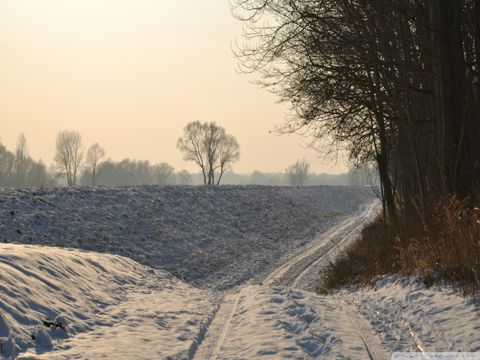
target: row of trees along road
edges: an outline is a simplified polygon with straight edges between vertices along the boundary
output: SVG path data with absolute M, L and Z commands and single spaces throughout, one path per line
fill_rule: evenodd
M 428 201 L 451 193 L 465 198 L 479 187 L 480 172 L 480 0 L 441 1 L 437 0 L 234 0 L 234 15 L 245 24 L 245 43 L 239 46 L 237 54 L 244 72 L 259 71 L 263 76 L 263 83 L 277 93 L 282 101 L 291 103 L 296 115 L 284 124 L 283 132 L 310 132 L 315 147 L 318 139 L 332 139 L 335 144 L 348 149 L 352 161 L 356 163 L 375 161 L 378 168 L 385 207 L 391 218 L 395 218 L 397 205 L 401 211 L 415 208 L 423 211 Z
M 177 148 L 184 153 L 184 160 L 194 162 L 201 170 L 203 177 L 204 184 L 210 186 L 215 185 L 219 185 L 223 175 L 240 156 L 240 149 L 237 140 L 231 135 L 227 134 L 224 128 L 217 125 L 213 122 L 205 123 L 199 121 L 195 121 L 188 124 L 184 129 L 184 135 L 178 139 Z M 218 172 L 218 178 L 215 177 Z

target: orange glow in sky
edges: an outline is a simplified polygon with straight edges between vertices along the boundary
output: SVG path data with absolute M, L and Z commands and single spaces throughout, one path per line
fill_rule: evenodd
M 276 103 L 275 96 L 251 83 L 253 78 L 236 72 L 237 61 L 231 50 L 236 38 L 241 37 L 241 25 L 231 16 L 228 0 L 186 1 L 158 0 L 0 0 L 0 139 L 9 149 L 13 149 L 19 132 L 25 133 L 31 155 L 48 163 L 52 162 L 55 138 L 58 131 L 66 129 L 80 131 L 87 146 L 96 141 L 104 146 L 108 156 L 114 160 L 125 158 L 149 160 L 153 163 L 168 162 L 177 169 L 195 170 L 194 165 L 184 162 L 175 144 L 186 123 L 193 120 L 214 121 L 236 136 L 241 147 L 241 159 L 234 167 L 235 172 L 266 171 L 282 171 L 297 159 L 305 157 L 312 162 L 312 169 L 317 172 L 343 172 L 347 168 L 342 164 L 334 166 L 319 158 L 315 152 L 302 148 L 302 139 L 297 136 L 278 136 L 268 133 L 285 120 L 288 107 Z

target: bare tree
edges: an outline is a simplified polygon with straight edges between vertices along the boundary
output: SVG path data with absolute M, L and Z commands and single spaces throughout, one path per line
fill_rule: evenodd
M 291 186 L 302 186 L 306 185 L 309 176 L 310 168 L 310 164 L 304 159 L 302 160 L 297 160 L 294 165 L 289 166 L 286 170 L 286 174 L 288 182 Z
M 207 182 L 207 165 L 208 163 L 205 157 L 205 149 L 204 140 L 205 136 L 204 131 L 205 133 L 204 125 L 198 121 L 188 123 L 184 130 L 184 136 L 178 139 L 177 143 L 177 147 L 180 151 L 184 153 L 184 160 L 188 161 L 192 161 L 198 166 L 199 166 L 202 172 L 204 183 L 206 186 Z
M 192 177 L 190 173 L 186 170 L 182 170 L 177 173 L 177 181 L 179 185 L 190 185 L 192 182 Z
M 169 183 L 172 177 L 174 172 L 174 168 L 170 165 L 166 163 L 160 163 L 162 164 L 154 165 L 152 168 L 152 176 L 153 184 L 158 185 L 165 185 Z
M 62 131 L 57 135 L 55 156 L 54 159 L 59 169 L 64 172 L 69 186 L 75 186 L 76 184 L 77 175 L 82 165 L 83 155 L 83 150 L 81 136 L 78 132 L 70 131 Z
M 220 142 L 218 150 L 218 162 L 219 176 L 217 181 L 217 185 L 219 185 L 222 177 L 226 170 L 230 168 L 232 163 L 239 160 L 240 154 L 240 149 L 239 145 L 237 141 L 233 136 L 229 135 L 225 135 L 224 139 Z
M 233 136 L 226 134 L 225 129 L 212 122 L 203 124 L 198 121 L 188 123 L 184 130 L 184 136 L 180 138 L 177 143 L 177 148 L 184 153 L 184 160 L 192 161 L 200 167 L 203 176 L 204 184 L 211 186 L 216 184 L 219 185 L 222 176 L 225 170 L 229 168 L 233 162 L 239 160 L 239 147 L 237 142 Z M 215 171 L 220 170 L 220 175 L 215 183 Z
M 235 16 L 245 24 L 245 40 L 237 51 L 242 69 L 247 72 L 258 71 L 263 75 L 262 83 L 277 93 L 282 101 L 291 103 L 295 116 L 289 118 L 282 130 L 286 132 L 300 132 L 311 137 L 313 145 L 319 139 L 331 138 L 335 144 L 346 148 L 354 165 L 376 161 L 380 181 L 384 209 L 394 221 L 398 211 L 411 214 L 411 209 L 424 209 L 428 200 L 451 193 L 464 197 L 477 190 L 480 171 L 480 74 L 480 2 L 476 0 L 442 1 L 428 0 L 411 1 L 395 0 L 379 2 L 374 0 L 351 1 L 345 0 L 305 1 L 301 0 L 233 0 Z
M 26 139 L 25 135 L 23 133 L 19 135 L 16 148 L 15 155 L 14 171 L 14 175 L 16 186 L 24 186 L 25 182 L 25 177 L 27 172 L 28 162 L 29 159 L 27 146 Z
M 104 158 L 106 154 L 105 149 L 97 143 L 91 145 L 87 152 L 86 157 L 86 163 L 91 173 L 91 185 L 95 187 L 95 182 L 98 175 L 98 167 L 101 162 Z

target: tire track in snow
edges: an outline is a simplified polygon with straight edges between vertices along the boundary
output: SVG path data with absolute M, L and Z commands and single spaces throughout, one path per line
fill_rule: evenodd
M 317 238 L 307 250 L 289 260 L 266 277 L 263 283 L 270 286 L 301 287 L 303 279 L 310 271 L 323 262 L 328 261 L 342 250 L 349 242 L 353 234 L 357 233 L 378 211 L 378 202 L 374 201 L 359 212 L 336 226 L 323 235 Z M 238 306 L 241 290 L 237 292 L 226 295 L 208 328 L 206 335 L 191 358 L 196 359 L 216 359 L 228 334 L 229 328 Z M 373 333 L 373 331 L 364 318 L 362 323 L 357 317 L 353 318 L 346 314 L 348 321 L 352 324 L 363 323 L 362 330 L 354 329 L 360 337 L 368 355 L 371 360 L 387 359 L 383 352 L 380 341 L 374 332 L 372 336 L 361 335 L 365 332 Z
M 229 328 L 238 306 L 241 292 L 230 294 L 225 296 L 220 306 L 207 330 L 207 335 L 200 344 L 193 357 L 193 359 L 214 360 L 216 359 L 227 336 Z
M 313 269 L 322 264 L 326 265 L 343 249 L 348 245 L 351 240 L 378 211 L 378 202 L 374 201 L 360 212 L 336 226 L 321 237 L 307 250 L 291 259 L 270 274 L 265 280 L 266 285 L 281 286 L 296 288 L 302 288 L 302 281 Z M 351 327 L 359 337 L 370 360 L 388 359 L 389 357 L 383 349 L 380 339 L 368 321 L 361 316 L 354 308 L 350 308 L 346 305 L 340 304 L 341 307 L 347 320 Z
M 326 264 L 334 254 L 338 254 L 348 243 L 352 239 L 352 235 L 356 233 L 377 213 L 378 207 L 378 203 L 376 200 L 354 216 L 349 218 L 333 228 L 323 235 L 317 238 L 307 250 L 294 257 L 278 268 L 265 278 L 264 284 L 276 286 L 281 286 L 301 288 L 301 281 L 311 270 L 322 262 Z
M 369 322 L 351 306 L 343 302 L 338 302 L 349 323 L 351 328 L 354 329 L 357 334 L 361 340 L 366 350 L 368 356 L 370 360 L 389 359 L 389 355 L 384 351 L 380 340 L 376 332 L 372 328 Z

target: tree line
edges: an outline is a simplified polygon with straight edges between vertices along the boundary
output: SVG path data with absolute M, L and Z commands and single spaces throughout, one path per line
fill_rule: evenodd
M 424 212 L 430 201 L 449 194 L 466 197 L 478 190 L 480 167 L 480 0 L 439 1 L 433 0 L 234 0 L 234 15 L 245 24 L 245 42 L 238 46 L 237 54 L 244 72 L 261 72 L 262 83 L 277 93 L 282 101 L 290 103 L 295 114 L 283 125 L 283 132 L 300 132 L 311 136 L 313 147 L 323 148 L 326 141 L 337 147 L 348 149 L 353 164 L 376 162 L 381 183 L 384 208 L 391 219 L 395 219 L 397 212 L 406 213 L 412 210 Z
M 8 150 L 4 145 L 0 143 L 0 187 L 38 187 L 73 186 L 115 186 L 138 185 L 166 185 L 170 184 L 189 185 L 192 181 L 192 176 L 187 170 L 175 171 L 173 167 L 167 163 L 151 164 L 147 161 L 141 161 L 126 159 L 116 162 L 106 158 L 106 151 L 100 144 L 94 143 L 85 151 L 80 133 L 73 131 L 60 131 L 57 136 L 55 146 L 54 163 L 48 167 L 42 160 L 36 161 L 30 156 L 27 145 L 27 141 L 24 135 L 20 135 L 14 152 Z
M 9 151 L 4 145 L 0 143 L 0 186 L 9 187 L 46 187 L 55 185 L 55 172 L 53 168 L 49 168 L 41 161 L 35 161 L 29 154 L 25 137 L 22 133 L 19 138 L 14 152 Z
M 76 186 L 107 186 L 152 185 L 205 185 L 205 179 L 208 185 L 208 171 L 196 173 L 191 173 L 186 170 L 175 171 L 173 167 L 167 163 L 153 164 L 147 161 L 126 159 L 119 161 L 114 161 L 106 158 L 106 150 L 96 142 L 84 151 L 81 135 L 77 132 L 71 131 L 63 131 L 58 134 L 56 144 L 55 163 L 47 167 L 45 162 L 33 160 L 29 154 L 25 135 L 20 135 L 14 152 L 8 151 L 4 145 L 0 143 L 0 187 L 35 187 Z M 311 172 L 309 163 L 305 160 L 299 160 L 281 172 L 269 172 L 255 171 L 245 174 L 234 173 L 231 168 L 231 163 L 227 163 L 224 157 L 223 168 L 219 166 L 219 174 L 216 183 L 221 179 L 224 184 L 237 185 L 294 186 L 319 185 L 367 185 L 376 184 L 375 173 L 369 168 L 351 169 L 348 173 L 338 174 L 316 174 Z M 212 162 L 214 170 L 216 164 L 223 163 L 218 160 Z

